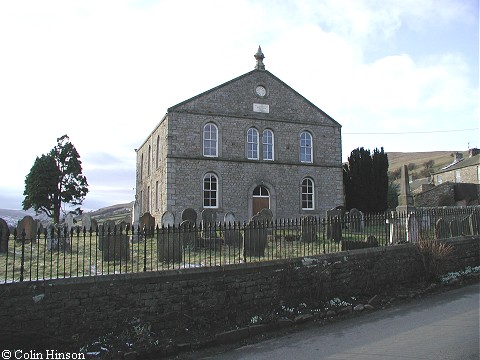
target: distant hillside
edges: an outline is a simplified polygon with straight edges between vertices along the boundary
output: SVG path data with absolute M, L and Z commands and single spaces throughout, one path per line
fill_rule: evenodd
M 414 169 L 409 171 L 412 173 L 419 173 L 424 168 L 423 164 L 430 160 L 434 160 L 433 171 L 436 171 L 445 166 L 453 162 L 454 158 L 452 155 L 457 151 L 434 151 L 432 152 L 387 152 L 389 163 L 389 171 L 392 172 L 400 168 L 404 165 L 414 164 Z M 463 152 L 461 152 L 464 158 L 468 156 L 468 150 Z
M 114 205 L 99 209 L 95 211 L 88 212 L 94 220 L 95 219 L 100 223 L 101 223 L 107 220 L 113 220 L 117 222 L 124 221 L 130 221 L 133 202 L 129 203 Z M 6 221 L 9 226 L 16 226 L 19 220 L 28 215 L 43 222 L 49 222 L 49 218 L 45 215 L 36 215 L 33 210 L 26 211 L 18 210 L 0 209 L 0 217 Z M 77 216 L 75 220 L 80 222 L 81 216 Z

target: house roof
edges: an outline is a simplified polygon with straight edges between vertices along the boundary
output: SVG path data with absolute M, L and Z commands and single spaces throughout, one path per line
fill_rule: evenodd
M 434 173 L 434 174 L 438 174 L 448 172 L 454 170 L 459 170 L 457 169 L 473 166 L 480 165 L 480 154 L 478 154 L 468 158 L 465 158 L 452 165 L 442 169 Z

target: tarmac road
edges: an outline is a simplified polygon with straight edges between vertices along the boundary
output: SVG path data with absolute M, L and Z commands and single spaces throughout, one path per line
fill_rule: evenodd
M 404 360 L 408 359 L 455 360 L 479 359 L 479 283 L 404 303 L 392 308 L 374 312 L 364 316 L 350 318 L 346 320 L 321 326 L 312 326 L 300 331 L 254 344 L 229 350 L 225 353 L 197 358 L 210 359 L 248 359 L 301 360 L 305 359 L 352 360 Z

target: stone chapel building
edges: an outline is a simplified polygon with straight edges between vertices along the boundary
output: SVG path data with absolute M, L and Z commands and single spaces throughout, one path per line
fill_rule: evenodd
M 137 149 L 135 218 L 149 211 L 160 224 L 162 214 L 167 210 L 175 214 L 175 223 L 180 223 L 181 213 L 185 208 L 194 208 L 198 214 L 204 209 L 216 209 L 218 221 L 227 213 L 232 212 L 238 221 L 245 221 L 264 208 L 270 208 L 274 219 L 297 218 L 307 215 L 321 216 L 325 214 L 325 210 L 344 204 L 341 153 L 341 125 L 266 69 L 263 62 L 264 56 L 260 47 L 255 55 L 256 67 L 251 71 L 169 108 L 166 114 L 141 146 Z

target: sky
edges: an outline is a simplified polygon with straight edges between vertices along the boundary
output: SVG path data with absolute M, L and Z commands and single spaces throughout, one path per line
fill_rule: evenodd
M 0 0 L 0 208 L 21 210 L 25 179 L 37 156 L 48 153 L 56 144 L 56 139 L 67 133 L 80 155 L 90 189 L 82 207 L 86 211 L 134 200 L 136 149 L 142 144 L 170 107 L 252 70 L 255 65 L 254 55 L 261 44 L 266 69 L 296 90 L 342 125 L 342 152 L 344 162 L 352 150 L 361 147 L 372 149 L 383 147 L 386 152 L 461 151 L 480 146 L 479 115 L 479 4 L 478 0 L 193 0 L 46 0 L 38 1 Z

